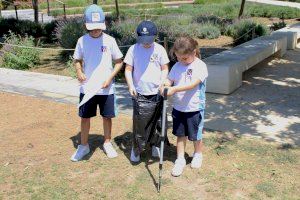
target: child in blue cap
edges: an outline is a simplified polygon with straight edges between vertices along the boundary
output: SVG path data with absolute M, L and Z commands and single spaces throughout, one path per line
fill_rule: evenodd
M 88 137 L 90 128 L 90 118 L 97 115 L 97 106 L 99 106 L 100 111 L 103 121 L 104 139 L 103 150 L 109 158 L 117 157 L 117 153 L 111 143 L 111 136 L 112 120 L 116 115 L 116 107 L 114 89 L 114 76 L 121 70 L 123 63 L 122 59 L 123 55 L 120 50 L 114 38 L 104 33 L 103 30 L 106 30 L 105 17 L 102 8 L 96 5 L 92 5 L 87 7 L 84 14 L 85 26 L 88 32 L 78 40 L 75 51 L 73 56 L 78 80 L 80 83 L 80 102 L 86 94 L 85 103 L 79 107 L 79 115 L 81 118 L 81 143 L 77 148 L 76 152 L 72 155 L 71 160 L 76 161 L 82 160 L 82 158 L 90 152 L 88 141 Z M 115 65 L 113 68 L 113 62 L 114 61 Z

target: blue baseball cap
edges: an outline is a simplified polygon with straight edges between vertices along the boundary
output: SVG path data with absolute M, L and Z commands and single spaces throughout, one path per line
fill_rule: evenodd
M 156 37 L 158 32 L 157 29 L 156 25 L 153 22 L 149 21 L 142 21 L 138 26 L 136 31 L 138 36 L 137 38 L 137 42 L 140 43 L 144 44 L 146 43 L 150 44 L 154 42 L 155 38 Z
M 102 8 L 97 5 L 93 4 L 89 6 L 88 6 L 85 11 L 84 13 L 85 23 L 87 30 L 93 30 L 97 29 L 106 30 L 105 20 L 105 16 L 103 11 Z

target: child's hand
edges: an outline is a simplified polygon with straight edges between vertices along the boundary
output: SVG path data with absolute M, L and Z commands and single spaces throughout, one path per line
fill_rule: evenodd
M 112 80 L 110 79 L 107 80 L 103 83 L 102 88 L 106 88 L 110 85 Z
M 79 82 L 83 82 L 87 79 L 86 78 L 85 74 L 80 71 L 78 71 L 77 74 L 77 78 Z
M 166 86 L 162 87 L 161 86 L 160 91 L 161 95 L 164 96 L 164 90 L 167 89 L 168 91 L 167 96 L 171 96 L 175 93 L 177 92 L 175 87 L 171 87 Z
M 129 87 L 129 91 L 132 97 L 133 96 L 137 96 L 137 93 L 135 88 L 133 87 Z
M 168 87 L 168 91 L 167 95 L 170 96 L 171 96 L 177 92 L 176 88 L 174 87 Z
M 159 90 L 161 95 L 164 96 L 164 89 L 169 89 L 171 87 L 166 86 L 162 86 L 164 85 L 160 86 Z

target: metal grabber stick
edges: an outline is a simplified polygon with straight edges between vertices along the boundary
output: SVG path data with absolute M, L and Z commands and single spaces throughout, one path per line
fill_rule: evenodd
M 161 138 L 160 154 L 159 171 L 159 175 L 158 188 L 158 193 L 160 192 L 162 176 L 163 157 L 164 149 L 164 144 L 165 138 L 166 132 L 165 134 L 166 128 L 166 117 L 167 101 L 167 97 L 168 89 L 166 88 L 164 89 L 163 98 L 163 106 L 162 119 L 162 123 Z

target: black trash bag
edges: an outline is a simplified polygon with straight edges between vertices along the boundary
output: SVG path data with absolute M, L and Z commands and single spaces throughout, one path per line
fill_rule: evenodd
M 161 134 L 161 119 L 163 104 L 163 97 L 160 95 L 154 96 L 154 98 L 147 98 L 143 96 L 138 94 L 136 98 L 133 98 L 133 150 L 136 155 L 141 153 L 145 149 L 147 144 L 153 145 L 159 147 L 161 140 L 160 136 Z M 170 143 L 165 135 L 165 140 L 168 145 Z

